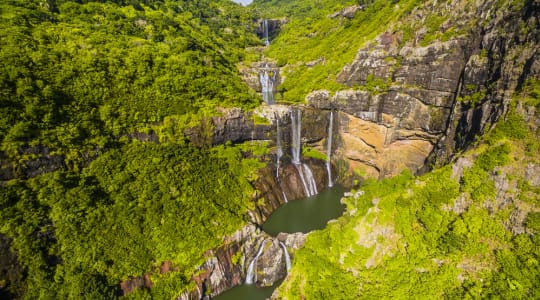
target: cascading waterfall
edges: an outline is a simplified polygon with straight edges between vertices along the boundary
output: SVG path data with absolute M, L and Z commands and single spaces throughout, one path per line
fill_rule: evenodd
M 270 71 L 268 64 L 265 64 L 263 68 L 259 71 L 259 79 L 261 86 L 261 90 L 264 102 L 268 104 L 273 104 L 275 103 L 273 91 L 274 91 L 274 85 L 277 75 L 277 71 Z
M 260 246 L 258 251 L 256 255 L 251 262 L 248 268 L 248 270 L 246 276 L 246 284 L 251 284 L 255 283 L 257 279 L 257 275 L 256 268 L 257 260 L 262 253 L 263 253 L 265 244 L 266 244 L 267 240 L 264 240 Z
M 301 144 L 301 110 L 298 109 L 295 116 L 294 111 L 291 111 L 291 123 L 292 129 L 291 127 L 292 135 L 292 143 L 291 147 L 292 151 L 292 162 L 295 164 L 301 164 L 300 158 Z
M 264 43 L 266 46 L 270 45 L 268 34 L 268 21 L 269 20 L 265 19 L 263 21 L 263 27 Z
M 292 157 L 292 163 L 296 168 L 299 174 L 306 196 L 310 197 L 317 194 L 317 190 L 316 183 L 313 176 L 312 172 L 308 165 L 302 163 L 301 160 L 301 110 L 296 110 L 296 116 L 294 111 L 291 111 L 292 147 L 291 145 Z
M 330 113 L 330 117 L 328 130 L 327 147 L 327 155 L 326 166 L 328 177 L 328 187 L 332 187 L 333 185 L 331 171 L 331 149 L 332 145 L 333 125 L 333 112 L 331 109 Z
M 307 164 L 302 164 L 303 169 L 306 179 L 307 187 L 309 191 L 309 196 L 312 196 L 317 194 L 317 190 L 316 183 L 314 179 L 313 174 L 311 170 Z
M 290 271 L 291 265 L 290 257 L 287 249 L 285 244 L 281 241 L 279 242 L 284 252 L 286 262 L 286 266 L 287 274 Z
M 279 117 L 276 113 L 275 115 L 277 131 L 276 136 L 277 141 L 276 160 L 276 178 L 279 184 L 282 189 L 283 198 L 285 203 L 288 203 L 288 199 L 286 195 L 281 186 L 281 183 L 279 175 L 281 157 L 283 156 L 283 151 L 281 137 L 281 130 L 279 121 Z
M 276 132 L 277 145 L 277 149 L 276 154 L 277 158 L 276 165 L 276 177 L 279 181 L 279 176 L 280 162 L 282 155 L 283 157 L 283 152 L 281 138 L 281 131 L 279 121 L 279 116 L 275 115 L 276 120 L 277 134 Z

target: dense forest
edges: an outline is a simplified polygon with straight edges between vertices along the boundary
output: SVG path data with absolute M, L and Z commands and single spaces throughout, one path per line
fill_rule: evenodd
M 249 182 L 260 164 L 257 160 L 245 158 L 250 146 L 195 147 L 185 143 L 182 129 L 216 113 L 217 106 L 254 107 L 261 100 L 240 79 L 235 65 L 246 57 L 244 48 L 262 43 L 253 32 L 251 18 L 243 7 L 229 1 L 9 1 L 0 3 L 1 19 L 0 126 L 2 171 L 15 179 L 2 183 L 0 197 L 0 230 L 2 237 L 1 296 L 31 299 L 100 299 L 117 297 L 121 281 L 146 273 L 166 262 L 171 262 L 175 271 L 156 281 L 152 296 L 165 299 L 179 294 L 188 286 L 192 271 L 201 261 L 204 251 L 220 245 L 222 237 L 231 233 L 245 223 L 253 189 Z M 64 162 L 58 171 L 31 178 L 23 170 L 42 154 L 52 157 L 63 157 Z M 130 137 L 135 132 L 157 135 L 160 143 L 146 143 Z
M 305 105 L 308 94 L 319 89 L 329 93 L 349 89 L 377 96 L 402 83 L 369 75 L 363 84 L 350 85 L 338 79 L 340 72 L 357 57 L 359 48 L 370 47 L 383 32 L 398 36 L 393 43 L 399 48 L 412 43 L 419 48 L 456 38 L 466 39 L 488 20 L 463 18 L 439 13 L 421 15 L 433 7 L 443 6 L 453 1 L 381 0 L 256 0 L 246 7 L 228 0 L 35 0 L 2 0 L 0 10 L 0 299 L 173 299 L 186 292 L 195 291 L 194 272 L 207 259 L 208 250 L 222 246 L 227 237 L 251 222 L 249 212 L 255 210 L 256 181 L 275 150 L 271 141 L 211 144 L 212 118 L 221 115 L 225 108 L 238 107 L 247 113 L 264 104 L 259 94 L 242 77 L 241 70 L 260 61 L 276 63 L 282 78 L 275 97 L 280 103 Z M 521 83 L 509 96 L 501 115 L 447 160 L 427 160 L 424 175 L 406 171 L 393 178 L 370 178 L 339 160 L 340 179 L 355 189 L 343 201 L 346 207 L 344 215 L 323 229 L 310 233 L 304 247 L 292 253 L 294 265 L 275 295 L 285 299 L 460 298 L 540 299 L 540 185 L 533 182 L 540 165 L 540 82 L 539 78 L 512 78 Z M 482 110 L 487 93 L 502 89 L 493 82 L 481 83 L 455 99 L 454 107 Z M 532 45 L 524 36 L 540 41 L 537 23 L 519 23 L 519 33 L 501 32 L 501 38 Z M 526 7 L 540 7 L 536 0 L 493 1 L 497 19 L 505 12 L 520 12 Z M 147 275 L 152 285 L 123 294 L 121 283 Z M 263 46 L 261 19 L 277 21 L 269 46 Z M 303 147 L 304 155 L 325 161 L 329 158 L 314 147 Z M 502 58 L 484 49 L 477 54 L 479 61 L 495 61 Z M 459 1 L 470 14 L 481 1 Z M 396 69 L 402 64 L 400 56 L 384 58 Z M 519 62 L 518 67 L 533 69 L 535 61 Z M 268 119 L 254 117 L 249 122 L 269 125 Z M 188 131 L 202 138 L 196 142 L 189 140 Z M 503 68 L 489 72 L 510 72 Z

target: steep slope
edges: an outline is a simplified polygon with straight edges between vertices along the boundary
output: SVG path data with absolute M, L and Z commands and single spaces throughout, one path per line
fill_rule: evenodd
M 284 101 L 306 101 L 313 107 L 320 109 L 336 109 L 340 111 L 341 155 L 351 168 L 364 177 L 391 177 L 406 169 L 414 173 L 425 171 L 426 164 L 444 163 L 457 152 L 468 147 L 475 138 L 507 111 L 510 95 L 519 90 L 527 79 L 538 76 L 540 67 L 538 61 L 538 1 L 459 1 L 451 3 L 436 1 L 423 2 L 411 1 L 368 1 L 357 4 L 342 2 L 332 4 L 322 1 L 292 1 L 282 9 L 267 9 L 275 17 L 284 15 L 288 18 L 280 33 L 265 52 L 269 59 L 275 59 L 282 68 L 281 94 Z M 280 5 L 280 1 L 257 1 L 254 6 L 265 8 L 271 3 Z
M 243 47 L 260 42 L 251 30 L 251 21 L 244 8 L 229 1 L 10 1 L 0 3 L 0 65 L 0 221 L 1 254 L 0 297 L 28 299 L 111 299 L 121 295 L 120 282 L 146 274 L 146 286 L 154 289 L 138 291 L 133 297 L 172 298 L 195 286 L 190 281 L 193 272 L 204 260 L 204 251 L 221 246 L 223 239 L 245 224 L 247 211 L 253 207 L 251 182 L 261 164 L 249 156 L 258 146 L 212 147 L 205 143 L 198 147 L 185 142 L 183 131 L 189 124 L 198 124 L 207 116 L 218 114 L 215 108 L 231 106 L 251 107 L 260 101 L 242 81 L 235 64 L 245 56 Z M 147 275 L 155 269 L 167 271 L 167 275 L 151 277 Z
M 323 230 L 308 235 L 306 246 L 295 253 L 292 271 L 286 281 L 273 296 L 280 299 L 310 299 L 315 298 L 336 299 L 413 298 L 490 298 L 535 299 L 540 297 L 540 226 L 540 146 L 538 106 L 540 102 L 540 84 L 536 81 L 524 86 L 523 91 L 514 96 L 509 114 L 490 131 L 475 148 L 460 155 L 454 162 L 420 177 L 414 177 L 407 173 L 381 182 L 369 181 L 342 200 L 347 206 L 346 214 Z
M 3 178 L 24 177 L 24 163 L 32 154 L 46 157 L 51 152 L 63 154 L 67 164 L 80 164 L 85 157 L 106 146 L 121 135 L 146 128 L 149 123 L 162 122 L 165 116 L 211 111 L 217 106 L 253 106 L 259 101 L 241 80 L 234 65 L 245 56 L 243 48 L 259 41 L 250 30 L 250 20 L 243 7 L 228 1 L 99 1 L 51 1 L 33 2 L 12 0 L 1 2 L 1 66 L 0 89 L 2 96 L 0 129 L 2 157 L 9 158 L 18 165 L 5 167 Z M 46 151 L 24 151 L 38 145 L 50 148 Z

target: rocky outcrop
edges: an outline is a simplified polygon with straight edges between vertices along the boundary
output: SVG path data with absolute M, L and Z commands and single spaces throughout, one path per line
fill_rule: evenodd
M 288 23 L 288 19 L 286 18 L 282 18 L 280 19 L 262 19 L 258 21 L 258 26 L 256 29 L 256 33 L 259 38 L 264 39 L 265 37 L 265 33 L 264 22 L 266 21 L 268 35 L 268 39 L 271 40 L 275 38 L 279 33 L 284 25 Z
M 450 19 L 441 25 L 440 31 L 444 32 L 453 26 L 470 30 L 470 24 L 479 17 L 490 19 L 466 33 L 453 35 L 445 41 L 437 40 L 426 45 L 420 43 L 427 32 L 426 28 L 420 26 L 414 39 L 405 41 L 401 32 L 388 32 L 381 35 L 369 45 L 359 50 L 354 61 L 344 67 L 337 77 L 337 81 L 351 87 L 356 86 L 361 88 L 338 91 L 332 94 L 327 91 L 314 91 L 306 97 L 310 106 L 319 109 L 338 109 L 340 113 L 341 152 L 352 168 L 361 168 L 369 177 L 386 177 L 394 175 L 407 168 L 414 172 L 421 172 L 427 161 L 447 161 L 457 150 L 466 148 L 476 137 L 492 125 L 506 110 L 511 95 L 529 78 L 537 76 L 540 72 L 538 34 L 540 3 L 531 0 L 520 8 L 506 7 L 504 12 L 497 11 L 489 1 L 469 10 L 457 3 L 437 7 L 460 18 Z M 424 18 L 433 8 L 425 11 L 419 8 L 410 18 Z
M 350 19 L 354 18 L 355 15 L 357 11 L 363 10 L 366 8 L 362 5 L 352 5 L 354 6 L 347 7 L 337 12 L 330 15 L 330 18 L 344 17 Z
M 270 286 L 282 279 L 287 275 L 285 256 L 284 250 L 280 243 L 283 243 L 290 253 L 305 244 L 306 235 L 302 233 L 288 234 L 282 233 L 277 237 L 272 237 L 261 231 L 253 225 L 249 225 L 238 231 L 233 235 L 225 240 L 225 245 L 217 249 L 208 252 L 206 262 L 198 268 L 192 280 L 198 287 L 194 290 L 180 295 L 177 299 L 186 300 L 194 297 L 198 299 L 206 296 L 213 297 L 233 287 L 245 283 L 248 270 L 252 264 L 253 283 L 259 286 Z M 259 257 L 255 261 L 258 251 L 261 250 Z

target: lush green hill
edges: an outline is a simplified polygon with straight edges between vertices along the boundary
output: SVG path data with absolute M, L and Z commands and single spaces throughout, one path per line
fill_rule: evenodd
M 257 43 L 259 39 L 250 31 L 251 21 L 244 8 L 229 1 L 22 1 L 9 0 L 1 3 L 0 38 L 2 42 L 0 57 L 2 68 L 0 80 L 1 105 L 0 124 L 1 150 L 13 157 L 17 156 L 17 149 L 26 145 L 41 145 L 55 148 L 62 153 L 91 151 L 105 146 L 112 138 L 152 123 L 162 121 L 165 116 L 212 110 L 215 106 L 253 106 L 259 102 L 237 75 L 236 65 L 244 56 L 244 47 Z
M 346 64 L 352 62 L 358 50 L 368 42 L 387 30 L 411 12 L 421 1 L 410 0 L 404 1 L 326 1 L 322 0 L 300 1 L 284 1 L 280 0 L 268 1 L 260 0 L 253 3 L 254 10 L 259 12 L 265 18 L 287 18 L 287 23 L 283 26 L 279 35 L 271 44 L 264 54 L 271 59 L 277 60 L 278 64 L 284 67 L 283 71 L 286 78 L 283 84 L 280 88 L 283 93 L 283 101 L 296 102 L 303 102 L 308 93 L 315 90 L 326 89 L 333 91 L 346 88 L 336 81 L 336 76 Z M 356 5 L 361 5 L 362 9 L 357 10 L 352 19 L 339 15 L 331 17 L 343 9 Z
M 540 188 L 537 182 L 538 173 L 531 168 L 540 164 L 540 135 L 535 124 L 538 114 L 533 118 L 523 116 L 522 105 L 538 106 L 540 102 L 540 86 L 536 80 L 514 97 L 510 113 L 471 150 L 462 154 L 452 163 L 419 177 L 411 176 L 408 172 L 391 179 L 367 182 L 346 199 L 347 211 L 343 216 L 323 230 L 309 235 L 306 246 L 295 253 L 292 271 L 286 281 L 279 289 L 280 299 L 376 299 L 380 298 L 405 299 L 478 299 L 536 299 L 540 297 Z
M 231 106 L 252 107 L 261 101 L 241 80 L 235 65 L 245 57 L 244 48 L 261 42 L 252 32 L 251 18 L 242 6 L 226 1 L 8 1 L 0 3 L 0 150 L 0 167 L 12 170 L 15 177 L 22 178 L 20 171 L 27 161 L 56 156 L 64 157 L 67 167 L 55 172 L 28 179 L 15 179 L 0 185 L 0 232 L 3 236 L 2 261 L 9 261 L 1 267 L 0 296 L 30 299 L 108 299 L 117 297 L 120 282 L 149 272 L 166 261 L 171 262 L 175 271 L 153 280 L 155 287 L 150 293 L 160 299 L 175 297 L 186 290 L 195 267 L 200 264 L 204 251 L 220 245 L 223 236 L 230 234 L 244 224 L 246 212 L 252 205 L 253 189 L 249 182 L 260 164 L 254 159 L 245 158 L 250 149 L 230 146 L 197 148 L 184 142 L 182 129 L 188 124 L 196 124 L 204 116 L 215 114 L 215 107 Z M 149 132 L 151 126 L 157 131 L 162 143 L 143 143 L 125 137 L 135 131 Z M 133 296 L 144 296 L 143 290 Z

